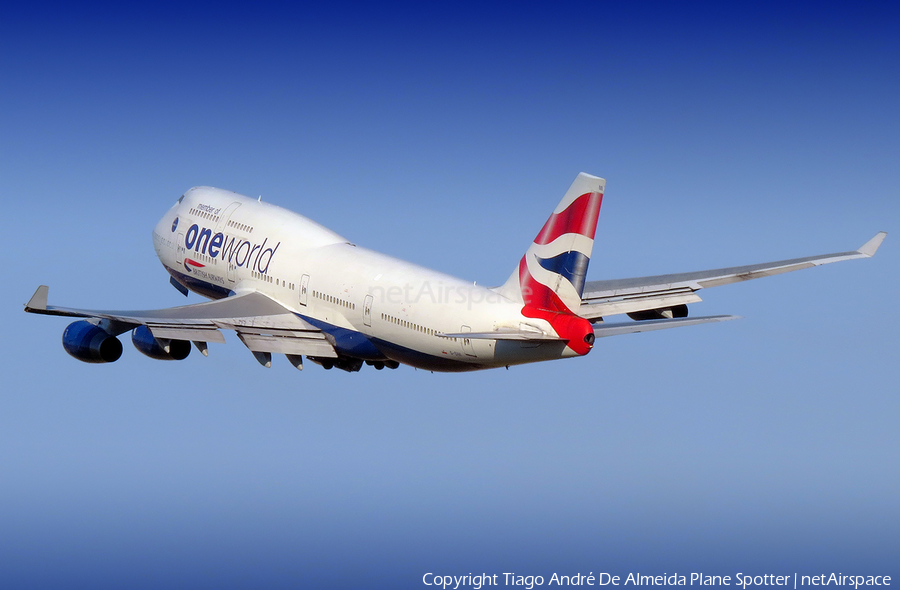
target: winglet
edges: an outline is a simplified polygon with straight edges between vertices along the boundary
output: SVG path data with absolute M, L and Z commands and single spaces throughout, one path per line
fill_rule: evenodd
M 859 248 L 857 252 L 866 256 L 867 257 L 872 257 L 876 252 L 888 233 L 883 231 L 877 233 L 873 238 L 866 242 L 863 246 Z
M 46 311 L 47 305 L 49 287 L 45 285 L 40 285 L 31 298 L 25 306 L 25 311 Z

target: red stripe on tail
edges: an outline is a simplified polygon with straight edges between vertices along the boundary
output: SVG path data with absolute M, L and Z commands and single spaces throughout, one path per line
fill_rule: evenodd
M 599 193 L 586 193 L 577 198 L 562 212 L 552 214 L 534 241 L 538 245 L 548 244 L 562 235 L 569 233 L 576 233 L 592 239 L 594 238 L 598 221 L 598 217 L 603 195 Z

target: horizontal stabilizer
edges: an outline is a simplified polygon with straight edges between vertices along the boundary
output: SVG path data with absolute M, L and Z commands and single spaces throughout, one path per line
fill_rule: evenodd
M 719 322 L 737 319 L 741 316 L 725 315 L 714 316 L 641 321 L 637 322 L 627 322 L 595 325 L 594 329 L 594 333 L 597 338 L 619 335 L 687 326 L 713 322 Z
M 508 340 L 515 341 L 550 342 L 559 342 L 565 340 L 555 336 L 546 335 L 540 332 L 521 330 L 499 330 L 490 332 L 470 332 L 439 334 L 441 336 L 450 338 L 471 339 Z

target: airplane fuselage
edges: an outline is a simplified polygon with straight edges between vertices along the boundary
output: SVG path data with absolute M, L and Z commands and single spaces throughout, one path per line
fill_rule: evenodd
M 465 371 L 580 355 L 564 342 L 539 342 L 465 338 L 446 334 L 481 333 L 502 330 L 528 330 L 556 336 L 555 330 L 546 319 L 523 316 L 523 303 L 510 300 L 494 290 L 357 246 L 327 228 L 291 211 L 228 191 L 201 186 L 188 191 L 158 223 L 152 235 L 159 260 L 179 284 L 203 296 L 216 299 L 255 290 L 274 299 L 303 320 L 322 330 L 340 355 L 371 362 L 394 361 L 429 370 Z

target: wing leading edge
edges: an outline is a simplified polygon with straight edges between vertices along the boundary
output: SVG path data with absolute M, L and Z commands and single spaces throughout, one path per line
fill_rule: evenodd
M 593 281 L 585 283 L 579 315 L 590 320 L 599 319 L 605 316 L 665 308 L 702 301 L 696 293 L 700 289 L 765 277 L 840 261 L 872 257 L 886 237 L 886 232 L 879 232 L 858 250 L 735 267 L 693 272 L 615 280 Z

